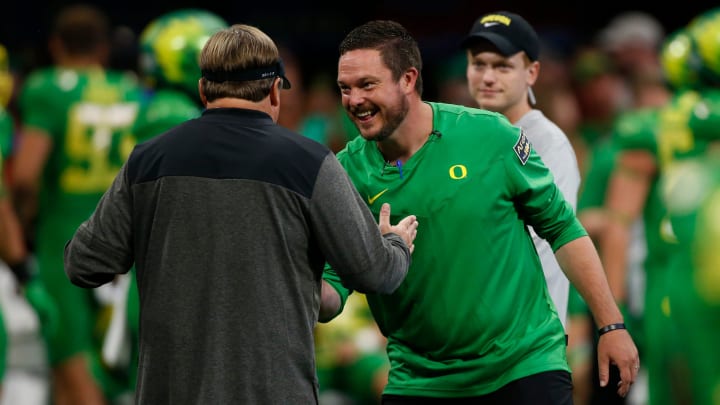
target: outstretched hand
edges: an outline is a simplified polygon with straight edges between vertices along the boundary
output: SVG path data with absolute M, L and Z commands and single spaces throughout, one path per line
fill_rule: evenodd
M 381 207 L 378 224 L 381 232 L 381 234 L 394 233 L 400 236 L 404 241 L 412 254 L 414 250 L 414 241 L 417 235 L 417 228 L 419 224 L 415 215 L 410 215 L 404 218 L 395 225 L 394 226 L 390 224 L 390 219 L 391 209 L 390 204 L 384 203 Z

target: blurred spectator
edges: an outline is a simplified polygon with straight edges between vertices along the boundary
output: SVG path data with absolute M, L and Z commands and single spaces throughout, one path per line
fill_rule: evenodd
M 635 107 L 657 107 L 665 104 L 669 98 L 669 92 L 663 80 L 662 69 L 660 63 L 660 48 L 665 35 L 663 27 L 655 17 L 647 13 L 638 11 L 628 11 L 617 15 L 610 22 L 597 36 L 597 42 L 601 49 L 610 56 L 618 73 L 623 77 L 633 100 L 631 104 Z

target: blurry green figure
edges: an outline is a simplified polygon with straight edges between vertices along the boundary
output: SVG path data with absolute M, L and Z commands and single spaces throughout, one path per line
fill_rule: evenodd
M 699 110 L 711 110 L 703 100 L 709 98 L 708 87 L 720 84 L 716 61 L 720 48 L 718 12 L 714 11 L 695 19 L 688 27 L 669 36 L 663 46 L 661 59 L 667 82 L 676 90 L 673 98 L 666 106 L 633 114 L 621 122 L 616 138 L 620 149 L 607 198 L 607 208 L 617 220 L 611 221 L 601 243 L 604 263 L 611 286 L 616 286 L 614 293 L 619 300 L 627 300 L 624 288 L 626 262 L 624 245 L 628 237 L 627 222 L 643 215 L 648 253 L 645 263 L 646 287 L 643 322 L 644 348 L 642 359 L 648 371 L 650 404 L 699 403 L 693 368 L 686 349 L 689 345 L 687 328 L 680 327 L 687 312 L 680 309 L 692 294 L 682 266 L 673 265 L 682 255 L 683 248 L 677 237 L 666 202 L 662 198 L 661 178 L 673 178 L 678 167 L 683 167 L 688 159 L 695 159 L 707 152 L 709 136 L 696 128 Z
M 10 156 L 14 137 L 14 125 L 13 118 L 4 110 L 11 98 L 13 86 L 13 80 L 9 70 L 9 57 L 5 47 L 0 44 L 0 260 L 12 271 L 20 291 L 35 311 L 41 324 L 41 332 L 48 338 L 52 337 L 58 329 L 58 315 L 56 306 L 37 274 L 36 263 L 25 247 L 25 239 L 17 216 L 12 206 L 11 199 L 6 183 L 8 177 L 5 173 L 6 159 Z M 8 344 L 8 333 L 0 310 L 0 390 L 6 367 Z
M 48 43 L 54 65 L 34 70 L 24 81 L 19 100 L 21 131 L 17 150 L 13 154 L 11 192 L 26 236 L 32 241 L 40 278 L 58 305 L 61 326 L 56 334 L 48 339 L 49 359 L 53 374 L 53 402 L 58 405 L 69 404 L 105 404 L 125 392 L 125 387 L 100 361 L 100 344 L 104 333 L 103 304 L 100 297 L 69 284 L 64 272 L 63 248 L 79 225 L 93 212 L 99 199 L 112 181 L 135 143 L 135 139 L 131 131 L 140 105 L 140 89 L 134 76 L 126 72 L 105 69 L 109 53 L 109 22 L 101 10 L 90 5 L 73 5 L 63 9 L 56 15 Z
M 380 397 L 388 379 L 389 362 L 385 353 L 385 339 L 380 332 L 369 309 L 365 295 L 356 293 L 349 296 L 342 314 L 329 323 L 318 323 L 315 331 L 317 368 L 321 402 L 326 401 L 333 403 L 328 398 L 335 396 L 354 405 L 376 405 L 380 403 Z
M 681 160 L 662 175 L 663 192 L 673 230 L 678 240 L 679 253 L 671 260 L 668 292 L 672 305 L 671 318 L 682 335 L 682 343 L 679 347 L 682 361 L 680 366 L 686 374 L 685 378 L 689 386 L 676 401 L 701 405 L 712 405 L 720 403 L 720 352 L 717 344 L 720 340 L 720 251 L 718 247 L 720 238 L 720 9 L 714 9 L 700 15 L 689 24 L 687 30 L 690 36 L 690 51 L 698 69 L 700 99 L 693 107 L 688 126 L 698 154 L 689 159 Z
M 185 9 L 171 12 L 154 19 L 142 32 L 140 38 L 140 74 L 146 89 L 142 107 L 134 131 L 138 141 L 145 140 L 189 119 L 197 117 L 202 108 L 198 94 L 198 81 L 201 75 L 199 64 L 199 57 L 202 47 L 212 34 L 227 27 L 227 23 L 220 17 L 210 12 L 196 9 Z

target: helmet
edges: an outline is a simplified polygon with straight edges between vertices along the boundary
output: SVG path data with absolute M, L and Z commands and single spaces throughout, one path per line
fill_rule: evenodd
M 696 45 L 701 65 L 701 78 L 711 83 L 716 84 L 720 83 L 720 8 L 716 8 L 705 12 L 694 18 L 687 27 L 689 33 Z
M 13 83 L 13 79 L 9 67 L 9 58 L 8 53 L 5 47 L 0 43 L 0 108 L 7 106 L 12 94 Z
M 193 94 L 197 91 L 197 83 L 201 75 L 199 64 L 199 55 L 208 38 L 218 31 L 228 27 L 227 23 L 220 17 L 208 11 L 196 9 L 184 9 L 174 11 L 161 16 L 152 21 L 142 32 L 140 38 L 140 70 L 144 80 L 150 87 L 163 86 L 179 87 Z
M 688 88 L 695 87 L 699 82 L 699 72 L 701 63 L 692 38 L 686 29 L 681 29 L 670 34 L 663 42 L 660 54 L 661 63 L 665 79 L 669 85 L 676 89 Z

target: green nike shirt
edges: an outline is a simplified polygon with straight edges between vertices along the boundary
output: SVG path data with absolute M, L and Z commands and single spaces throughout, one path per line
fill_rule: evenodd
M 411 267 L 402 285 L 391 295 L 368 294 L 368 304 L 383 334 L 388 338 L 387 351 L 392 366 L 385 394 L 436 397 L 466 397 L 489 393 L 516 379 L 550 370 L 569 370 L 566 359 L 564 331 L 548 293 L 541 265 L 526 225 L 530 225 L 555 249 L 586 234 L 554 183 L 552 176 L 523 133 L 499 114 L 447 104 L 429 103 L 434 113 L 433 131 L 425 145 L 403 164 L 385 162 L 375 143 L 359 137 L 349 143 L 337 156 L 376 217 L 383 202 L 392 204 L 392 224 L 411 214 L 416 215 L 420 224 Z M 348 292 L 329 268 L 325 276 L 346 299 Z

